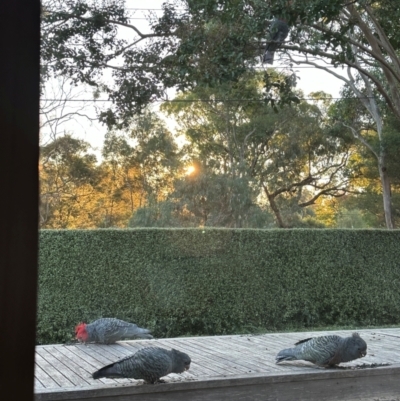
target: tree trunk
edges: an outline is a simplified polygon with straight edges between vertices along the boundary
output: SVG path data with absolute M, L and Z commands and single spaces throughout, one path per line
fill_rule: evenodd
M 378 165 L 380 177 L 382 188 L 383 202 L 386 225 L 387 229 L 394 229 L 394 226 L 392 217 L 391 198 L 391 194 L 390 181 L 388 176 L 386 167 L 384 165 L 384 158 L 380 157 L 378 161 Z
M 275 215 L 277 221 L 280 228 L 287 228 L 286 224 L 284 223 L 278 207 L 275 201 L 274 196 L 271 195 L 265 185 L 263 185 L 264 190 L 266 194 L 271 208 Z

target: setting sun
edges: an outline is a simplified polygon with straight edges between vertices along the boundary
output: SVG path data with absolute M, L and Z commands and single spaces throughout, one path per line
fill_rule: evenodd
M 192 174 L 195 170 L 195 167 L 193 166 L 190 166 L 186 167 L 186 174 L 188 175 Z

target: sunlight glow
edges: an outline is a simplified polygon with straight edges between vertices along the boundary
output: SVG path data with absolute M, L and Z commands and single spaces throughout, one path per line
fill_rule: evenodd
M 192 174 L 195 170 L 195 167 L 193 166 L 190 166 L 186 167 L 186 174 L 188 175 Z

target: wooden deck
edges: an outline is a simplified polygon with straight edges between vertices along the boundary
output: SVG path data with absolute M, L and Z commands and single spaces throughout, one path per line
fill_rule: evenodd
M 122 401 L 132 400 L 151 401 L 180 400 L 200 401 L 209 400 L 279 401 L 324 400 L 340 401 L 349 400 L 400 401 L 400 328 L 388 329 L 360 330 L 360 334 L 368 343 L 368 353 L 366 357 L 343 365 L 344 369 L 322 369 L 306 362 L 289 362 L 276 365 L 274 359 L 279 350 L 292 346 L 296 341 L 313 336 L 323 335 L 329 332 L 279 333 L 260 335 L 242 335 L 144 340 L 120 342 L 113 345 L 48 345 L 36 347 L 35 401 L 62 400 L 84 400 L 99 399 L 103 401 L 115 400 Z M 176 348 L 189 354 L 192 360 L 191 369 L 183 374 L 171 374 L 164 378 L 167 383 L 154 385 L 144 384 L 142 380 L 120 379 L 110 379 L 92 380 L 91 373 L 99 368 L 146 346 L 158 346 L 166 348 Z M 329 334 L 349 335 L 352 331 L 336 331 Z M 366 367 L 375 364 L 379 367 Z

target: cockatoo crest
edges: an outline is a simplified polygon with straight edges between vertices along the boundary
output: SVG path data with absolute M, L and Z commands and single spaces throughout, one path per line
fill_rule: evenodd
M 85 342 L 88 338 L 88 334 L 86 330 L 86 325 L 85 323 L 81 323 L 77 325 L 75 329 L 76 338 L 77 340 Z

